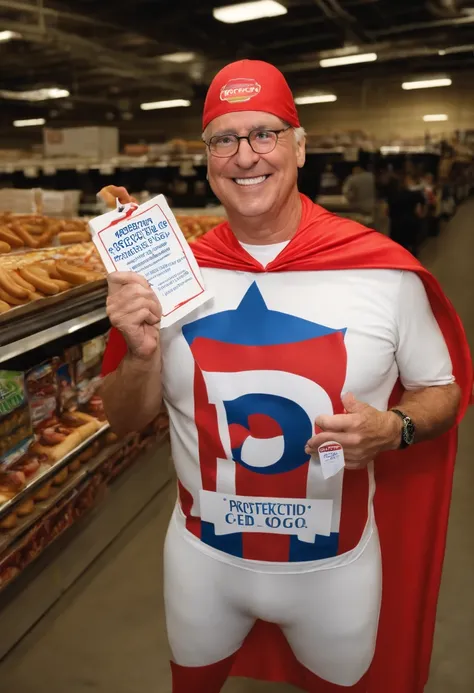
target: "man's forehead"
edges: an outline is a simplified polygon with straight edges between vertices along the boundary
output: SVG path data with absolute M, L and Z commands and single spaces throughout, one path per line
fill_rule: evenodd
M 209 134 L 212 136 L 223 133 L 231 133 L 240 134 L 258 128 L 276 128 L 283 127 L 283 121 L 278 117 L 270 113 L 255 111 L 242 111 L 224 115 L 217 118 L 212 121 L 209 126 Z

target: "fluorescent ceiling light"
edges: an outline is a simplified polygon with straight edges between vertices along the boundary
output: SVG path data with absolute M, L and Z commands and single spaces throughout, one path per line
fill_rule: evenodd
M 7 30 L 3 31 L 0 31 L 0 42 L 4 42 L 17 38 L 21 38 L 21 35 L 15 32 Z
M 455 54 L 466 52 L 470 52 L 474 51 L 474 44 L 467 44 L 465 45 L 457 45 L 448 47 L 444 49 L 440 49 L 437 54 L 441 56 Z
M 451 86 L 452 80 L 449 78 L 435 78 L 433 79 L 428 79 L 415 81 L 411 81 L 402 83 L 402 89 L 406 90 L 410 90 L 428 88 Z
M 45 120 L 44 118 L 39 118 L 35 119 L 17 120 L 16 120 L 12 123 L 16 127 L 20 127 L 39 126 L 44 125 L 46 121 Z
M 145 111 L 150 110 L 165 109 L 169 108 L 182 107 L 187 107 L 191 105 L 191 103 L 189 100 L 179 99 L 175 99 L 173 100 L 169 100 L 153 102 L 145 103 L 141 104 L 141 109 Z
M 194 52 L 176 52 L 174 53 L 168 54 L 161 56 L 161 60 L 167 62 L 178 63 L 184 63 L 189 62 L 195 59 L 196 55 Z
M 377 60 L 377 53 L 366 53 L 364 54 L 357 54 L 324 59 L 320 60 L 320 67 L 332 67 L 359 63 L 372 62 Z
M 56 88 L 48 88 L 25 91 L 16 91 L 0 90 L 0 96 L 6 99 L 28 101 L 32 102 L 63 98 L 70 96 L 70 92 L 68 90 L 54 87 Z
M 275 0 L 257 0 L 253 2 L 247 2 L 234 5 L 225 6 L 213 9 L 213 14 L 214 18 L 222 22 L 230 24 L 279 16 L 287 14 L 288 9 Z
M 426 122 L 438 122 L 447 121 L 448 119 L 448 115 L 446 114 L 428 114 L 423 116 L 423 120 Z
M 333 94 L 320 94 L 318 95 L 312 95 L 297 97 L 295 99 L 295 103 L 298 105 L 302 105 L 319 103 L 323 103 L 334 102 L 337 100 L 337 96 Z

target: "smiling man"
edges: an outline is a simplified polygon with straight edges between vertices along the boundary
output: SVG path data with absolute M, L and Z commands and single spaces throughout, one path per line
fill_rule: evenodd
M 211 83 L 204 109 L 203 137 L 209 149 L 208 172 L 210 183 L 229 218 L 192 247 L 213 299 L 171 327 L 158 330 L 161 307 L 144 279 L 132 273 L 109 276 L 108 314 L 114 327 L 104 362 L 103 401 L 112 427 L 122 433 L 142 428 L 157 415 L 163 398 L 169 410 L 172 450 L 178 478 L 178 498 L 165 545 L 165 606 L 171 649 L 174 693 L 218 693 L 231 673 L 276 681 L 289 681 L 312 693 L 335 693 L 349 688 L 360 693 L 421 693 L 427 679 L 446 532 L 456 441 L 456 427 L 469 401 L 472 381 L 469 352 L 459 319 L 434 278 L 403 249 L 377 233 L 326 212 L 297 191 L 297 174 L 305 159 L 305 142 L 292 95 L 283 75 L 273 66 L 257 61 L 241 61 L 225 67 Z M 329 442 L 331 451 L 343 449 L 343 468 L 328 471 L 317 449 Z M 107 201 L 129 202 L 127 191 L 111 187 L 101 193 Z

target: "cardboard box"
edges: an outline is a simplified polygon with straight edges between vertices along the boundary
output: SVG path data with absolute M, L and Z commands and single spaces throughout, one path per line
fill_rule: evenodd
M 84 127 L 57 129 L 43 128 L 44 157 L 67 156 L 74 156 L 103 160 L 117 156 L 119 152 L 119 132 L 117 127 Z

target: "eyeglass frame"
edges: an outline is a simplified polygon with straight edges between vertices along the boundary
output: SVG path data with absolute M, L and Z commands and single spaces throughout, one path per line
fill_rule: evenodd
M 289 126 L 279 129 L 263 128 L 261 127 L 252 129 L 247 136 L 239 136 L 233 133 L 225 133 L 211 137 L 208 141 L 204 140 L 204 141 L 212 156 L 219 158 L 230 158 L 239 152 L 241 140 L 247 140 L 249 146 L 254 153 L 261 154 L 268 154 L 275 150 L 279 140 L 279 135 L 293 128 L 290 124 Z M 264 153 L 255 151 L 250 141 L 251 134 L 257 132 L 266 132 L 276 134 L 275 146 L 269 151 Z M 236 138 L 237 144 L 237 150 L 231 154 L 225 155 L 224 156 L 216 154 L 212 151 L 211 146 L 212 140 L 217 137 L 222 137 L 226 136 Z

